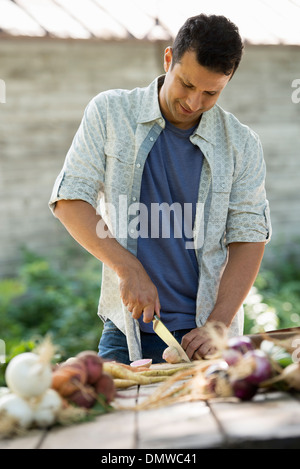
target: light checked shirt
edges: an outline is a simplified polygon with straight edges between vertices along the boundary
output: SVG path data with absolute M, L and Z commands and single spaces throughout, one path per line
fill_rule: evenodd
M 49 204 L 53 212 L 57 201 L 63 199 L 81 199 L 91 204 L 104 219 L 117 241 L 136 256 L 138 231 L 136 222 L 143 170 L 146 159 L 154 143 L 165 125 L 159 106 L 158 90 L 164 76 L 154 80 L 148 87 L 129 90 L 109 90 L 96 95 L 87 106 L 81 123 L 68 152 L 62 169 L 55 182 Z M 190 138 L 191 142 L 199 147 L 204 154 L 193 233 L 193 243 L 199 268 L 199 278 L 196 305 L 196 325 L 203 326 L 215 306 L 220 280 L 227 261 L 227 245 L 233 242 L 269 242 L 271 235 L 271 226 L 268 201 L 265 190 L 265 164 L 259 136 L 247 126 L 240 123 L 234 116 L 215 104 L 213 108 L 203 113 L 200 123 Z M 139 324 L 123 304 L 120 297 L 118 277 L 112 269 L 103 264 L 102 282 L 98 313 L 100 317 L 110 319 L 126 336 L 131 361 L 142 358 Z M 235 317 L 230 328 L 230 335 L 243 334 L 243 309 L 241 308 Z M 100 222 L 97 231 L 99 237 L 103 236 L 103 226 Z

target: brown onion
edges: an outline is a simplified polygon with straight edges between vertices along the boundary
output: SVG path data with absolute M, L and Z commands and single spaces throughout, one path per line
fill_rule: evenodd
M 90 384 L 94 384 L 98 379 L 101 375 L 102 371 L 102 362 L 103 362 L 100 356 L 94 351 L 84 351 L 77 354 L 76 358 L 84 363 L 85 366 L 87 371 L 87 383 Z
M 86 384 L 87 378 L 87 372 L 83 364 L 79 362 L 73 362 L 69 364 L 62 364 L 57 368 L 56 368 L 52 374 L 52 388 L 56 390 L 62 397 L 67 397 L 79 389 L 79 385 L 83 385 Z
M 93 387 L 88 385 L 86 385 L 81 389 L 79 389 L 70 395 L 68 398 L 69 401 L 81 407 L 87 408 L 91 408 L 96 402 L 96 395 Z
M 113 379 L 110 375 L 106 373 L 102 373 L 102 374 L 95 384 L 94 387 L 96 393 L 104 395 L 106 402 L 109 403 L 113 401 L 115 397 L 116 391 Z

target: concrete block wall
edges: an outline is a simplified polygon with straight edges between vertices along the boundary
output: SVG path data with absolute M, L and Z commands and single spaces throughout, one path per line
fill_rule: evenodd
M 6 104 L 0 104 L 0 276 L 13 274 L 20 261 L 20 247 L 25 246 L 40 253 L 50 253 L 69 241 L 69 235 L 49 211 L 47 204 L 54 181 L 61 168 L 67 151 L 80 122 L 85 106 L 92 97 L 101 91 L 111 88 L 130 88 L 146 85 L 162 72 L 164 44 L 132 41 L 121 42 L 82 41 L 6 38 L 0 38 L 0 78 L 6 82 Z M 300 158 L 300 104 L 293 103 L 291 99 L 293 79 L 300 78 L 300 47 L 268 46 L 247 46 L 243 61 L 237 73 L 224 91 L 219 102 L 225 109 L 233 113 L 243 122 L 251 126 L 260 136 L 264 147 L 268 173 L 267 187 L 272 213 L 274 235 L 284 243 L 300 235 L 300 197 L 299 190 Z

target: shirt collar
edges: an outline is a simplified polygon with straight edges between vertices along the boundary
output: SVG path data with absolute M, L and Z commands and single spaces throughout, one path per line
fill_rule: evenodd
M 153 121 L 158 121 L 164 127 L 164 120 L 160 109 L 158 96 L 159 90 L 164 81 L 165 75 L 159 75 L 146 89 L 142 101 L 142 103 L 137 122 L 140 123 L 147 123 Z M 197 135 L 210 143 L 215 144 L 215 105 L 213 108 L 203 114 L 199 124 L 194 134 Z
M 158 91 L 164 80 L 165 75 L 161 75 L 154 80 L 145 90 L 137 122 L 140 123 L 146 123 L 157 120 L 164 122 L 162 114 L 160 109 L 158 95 Z
M 195 132 L 196 136 L 197 135 L 208 142 L 214 145 L 215 145 L 216 141 L 215 119 L 216 117 L 215 113 L 215 109 L 216 103 L 210 110 L 203 113 L 199 124 Z

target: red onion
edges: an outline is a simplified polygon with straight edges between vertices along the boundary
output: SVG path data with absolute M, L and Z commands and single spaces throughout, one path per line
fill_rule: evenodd
M 254 350 L 247 352 L 244 356 L 245 361 L 248 360 L 253 360 L 254 364 L 254 368 L 252 372 L 244 379 L 249 383 L 256 385 L 263 381 L 264 381 L 270 378 L 272 374 L 272 367 L 268 357 L 263 351 L 259 350 Z
M 222 357 L 229 366 L 231 366 L 237 364 L 239 360 L 243 357 L 243 354 L 239 351 L 235 349 L 231 348 L 229 349 L 224 349 L 222 352 Z
M 254 350 L 254 346 L 250 338 L 246 336 L 239 336 L 237 337 L 232 337 L 228 339 L 228 348 L 236 350 L 244 354 L 250 350 Z
M 243 379 L 240 379 L 236 380 L 232 380 L 231 385 L 233 390 L 234 396 L 242 400 L 251 400 L 254 395 L 256 394 L 257 390 L 257 386 L 251 383 L 246 381 Z

